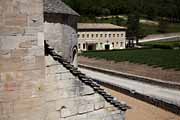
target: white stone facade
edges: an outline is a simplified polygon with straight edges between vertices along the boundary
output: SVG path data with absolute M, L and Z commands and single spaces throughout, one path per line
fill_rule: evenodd
M 124 29 L 108 28 L 103 29 L 103 26 L 107 25 L 105 24 L 100 28 L 95 27 L 94 29 L 92 28 L 84 28 L 80 27 L 80 30 L 78 27 L 78 49 L 79 51 L 96 50 L 106 50 L 121 49 L 125 49 L 126 42 L 126 31 Z

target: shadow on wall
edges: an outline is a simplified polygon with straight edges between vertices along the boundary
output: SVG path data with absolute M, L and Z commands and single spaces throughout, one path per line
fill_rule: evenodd
M 78 67 L 78 60 L 77 62 L 78 51 L 77 46 L 74 46 L 73 49 L 73 55 L 71 56 L 73 56 L 72 60 L 72 64 L 76 67 Z
M 78 16 L 66 14 L 56 13 L 46 13 L 44 14 L 45 28 L 45 40 L 48 40 L 48 44 L 49 44 L 60 54 L 64 57 L 70 62 L 76 66 L 77 66 L 77 43 L 78 45 L 77 38 L 77 26 Z

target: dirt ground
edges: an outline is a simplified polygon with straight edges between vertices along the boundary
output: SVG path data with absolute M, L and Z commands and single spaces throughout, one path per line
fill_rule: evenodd
M 116 91 L 105 88 L 106 90 L 107 91 L 117 98 L 120 101 L 125 101 L 128 105 L 132 107 L 132 109 L 128 110 L 126 114 L 126 120 L 180 120 L 180 116 L 174 114 L 164 110 L 160 108 L 158 108 L 154 106 L 149 104 L 136 99 L 120 93 Z
M 116 63 L 112 61 L 101 60 L 97 60 L 93 58 L 90 58 L 79 56 L 78 61 L 81 64 L 83 64 L 98 67 L 107 69 L 114 70 L 127 73 L 143 76 L 153 78 L 167 81 L 176 82 L 180 82 L 180 71 L 176 71 L 171 69 L 165 70 L 164 70 L 160 68 L 155 68 L 145 65 L 135 64 L 127 62 L 122 62 Z

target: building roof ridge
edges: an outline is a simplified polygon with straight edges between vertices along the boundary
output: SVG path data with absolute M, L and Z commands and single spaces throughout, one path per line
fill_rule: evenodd
M 114 24 L 108 23 L 78 23 L 78 29 L 127 29 L 127 27 L 123 26 L 119 26 Z
M 67 14 L 71 15 L 80 16 L 79 14 L 67 5 L 61 0 L 44 0 L 44 12 L 47 13 L 56 13 Z

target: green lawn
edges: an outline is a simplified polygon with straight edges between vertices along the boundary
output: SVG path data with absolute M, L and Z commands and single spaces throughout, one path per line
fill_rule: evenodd
M 180 41 L 166 41 L 168 42 L 160 41 L 153 41 L 151 42 L 147 42 L 141 43 L 141 45 L 146 46 L 148 46 L 154 48 L 162 48 L 171 49 L 176 48 L 180 48 Z
M 118 62 L 128 61 L 132 63 L 143 64 L 144 64 L 155 67 L 163 67 L 161 68 L 167 69 L 172 68 L 176 70 L 180 70 L 180 50 L 166 49 L 131 49 L 131 50 L 107 51 L 95 51 L 85 52 L 80 55 L 88 57 L 92 58 L 103 59 L 104 59 L 113 61 Z

